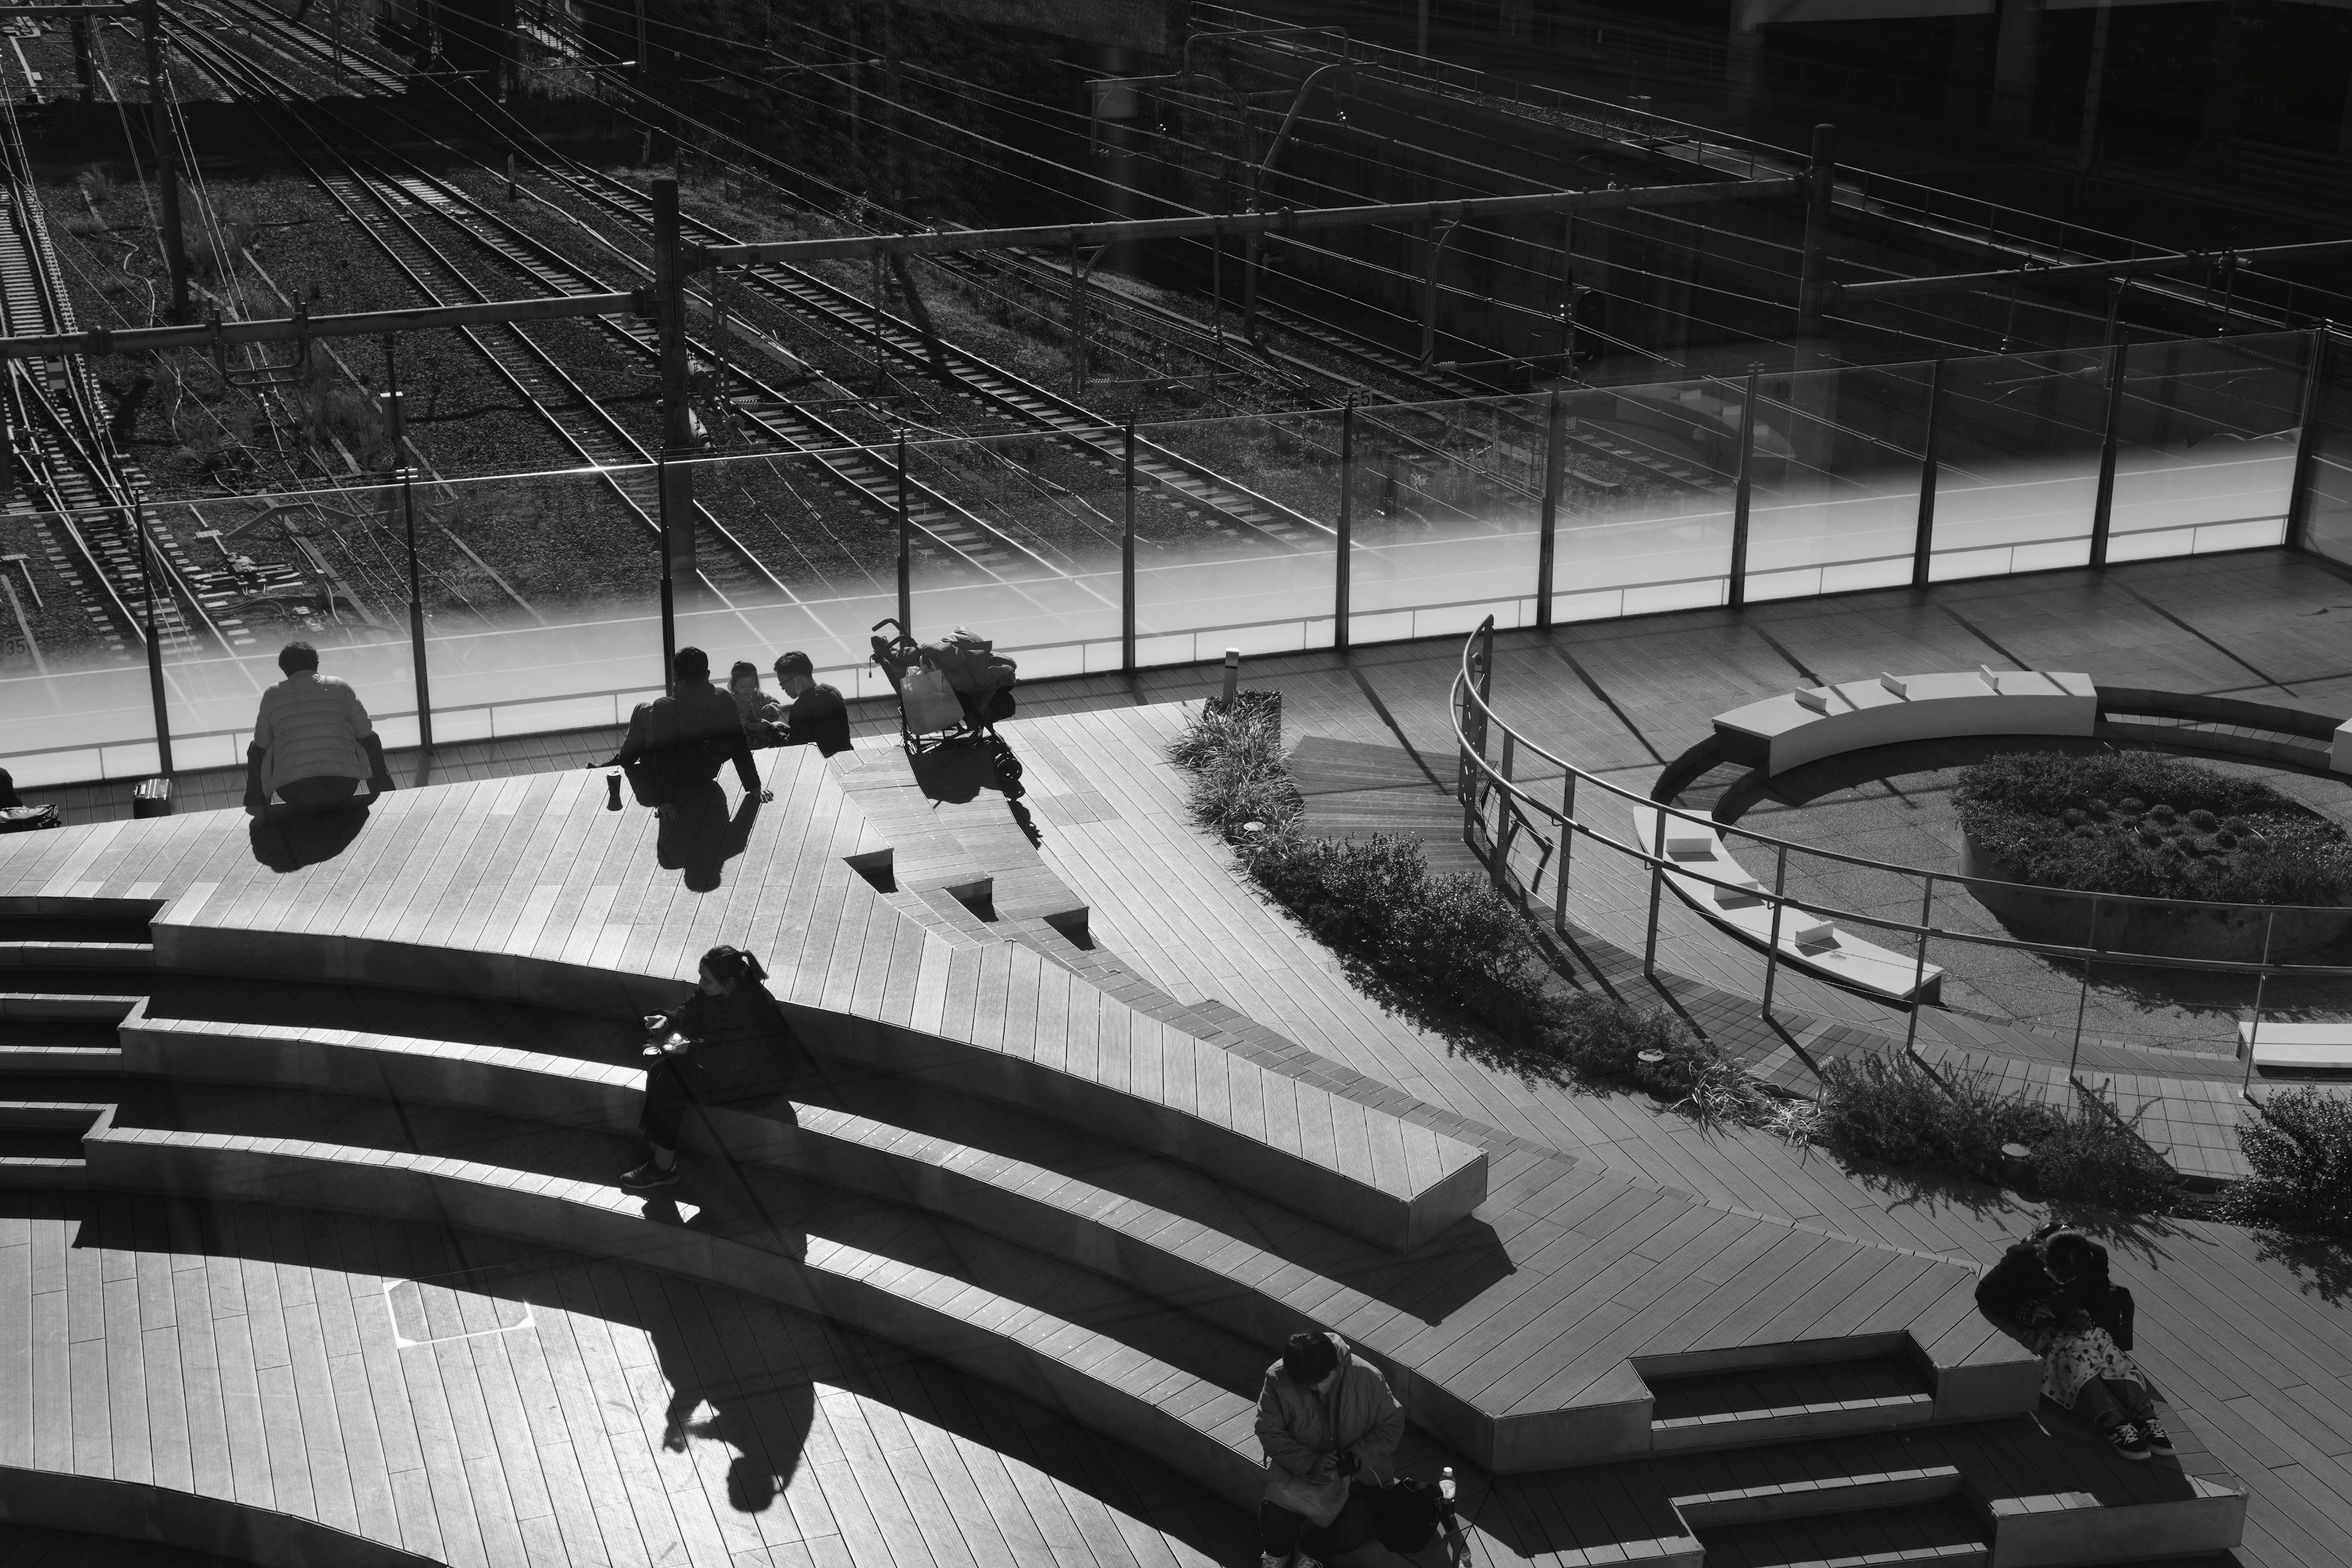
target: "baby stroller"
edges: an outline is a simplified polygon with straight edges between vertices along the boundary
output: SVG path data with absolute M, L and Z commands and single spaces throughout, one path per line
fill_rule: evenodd
M 871 627 L 872 659 L 886 674 L 901 702 L 901 742 L 911 757 L 947 748 L 979 747 L 989 752 L 1000 785 L 1007 798 L 1020 797 L 1021 763 L 993 727 L 1015 710 L 1011 688 L 1018 675 L 1013 659 L 993 653 L 992 645 L 961 628 L 934 644 L 917 644 L 896 618 L 886 618 Z M 891 637 L 881 636 L 884 626 L 895 629 Z

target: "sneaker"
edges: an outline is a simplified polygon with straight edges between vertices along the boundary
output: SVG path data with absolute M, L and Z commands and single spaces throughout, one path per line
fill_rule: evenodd
M 2137 1423 L 2147 1447 L 2156 1455 L 2171 1456 L 2176 1452 L 2175 1446 L 2164 1427 L 2152 1417 Z
M 2150 1458 L 2151 1451 L 2137 1425 L 2127 1420 L 2105 1430 L 2107 1440 L 2125 1459 L 2143 1463 Z
M 1261 1552 L 1261 1568 L 1288 1568 L 1293 1560 L 1293 1553 Z
M 648 1190 L 676 1184 L 680 1179 L 677 1166 L 663 1167 L 649 1160 L 622 1174 L 618 1184 L 625 1189 L 635 1191 Z

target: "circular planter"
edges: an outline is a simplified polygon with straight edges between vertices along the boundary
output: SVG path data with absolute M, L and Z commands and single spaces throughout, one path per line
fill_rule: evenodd
M 2021 882 L 2021 867 L 1985 853 L 1972 836 L 1964 836 L 1961 874 L 2011 886 L 1973 885 L 1969 890 L 2015 936 L 2029 941 L 2074 946 L 2093 946 L 2122 954 L 2261 962 L 2269 913 L 2259 906 L 2216 907 L 2186 902 L 2133 903 L 2117 900 L 2100 903 L 2095 944 L 2091 928 L 2093 894 L 2049 889 Z M 2336 942 L 2352 930 L 2352 907 L 2343 910 L 2277 915 L 2269 952 L 2273 961 L 2295 957 Z

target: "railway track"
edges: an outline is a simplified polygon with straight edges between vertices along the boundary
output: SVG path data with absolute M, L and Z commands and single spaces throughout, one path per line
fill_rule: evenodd
M 207 0 L 204 8 L 213 13 L 217 27 L 250 37 L 291 64 L 314 71 L 357 95 L 400 96 L 408 90 L 405 77 L 348 46 L 338 51 L 332 37 L 303 22 L 281 14 L 257 0 Z
M 544 293 L 564 295 L 609 292 L 607 285 L 437 178 L 394 156 L 344 153 L 344 170 L 321 170 L 281 132 L 279 142 L 431 299 L 456 288 L 477 299 L 489 298 L 415 221 L 425 215 L 442 221 Z M 738 371 L 731 377 L 746 388 L 731 404 L 734 412 L 782 451 L 807 456 L 835 489 L 895 526 L 901 478 L 893 461 L 793 403 L 781 391 Z M 650 464 L 652 457 L 520 329 L 503 325 L 467 333 L 524 399 L 548 416 L 583 460 L 602 468 Z M 1066 576 L 1066 571 L 987 523 L 910 474 L 905 477 L 908 521 L 931 552 L 984 580 Z M 698 563 L 706 580 L 731 604 L 798 597 L 708 507 L 697 502 L 698 547 Z M 658 531 L 657 479 L 649 470 L 604 475 L 647 527 Z M 283 80 L 248 61 L 219 62 L 250 94 L 264 94 L 281 111 L 300 117 Z M 599 316 L 595 325 L 648 365 L 657 359 L 659 346 L 651 322 Z M 708 344 L 690 345 L 708 358 Z
M 770 263 L 741 269 L 749 287 L 792 314 L 853 346 L 871 345 L 877 334 L 890 355 L 928 374 L 943 371 L 953 385 L 1009 422 L 1054 436 L 1101 470 L 1124 471 L 1124 435 L 1114 423 L 950 342 L 929 339 L 915 325 L 819 277 L 790 266 Z M 1151 441 L 1138 440 L 1137 476 L 1161 496 L 1222 532 L 1286 549 L 1308 548 L 1329 537 L 1333 529 Z M 625 183 L 549 152 L 524 132 L 504 137 L 546 177 L 565 185 L 591 203 L 649 233 L 653 217 L 650 198 Z M 693 245 L 726 245 L 737 240 L 713 226 L 682 214 L 682 235 Z
M 8 362 L 5 369 L 5 410 L 16 458 L 32 481 L 22 500 L 11 486 L 7 511 L 33 518 L 54 577 L 68 584 L 91 642 L 114 653 L 145 646 L 149 560 L 142 558 L 134 510 L 143 497 L 142 477 L 113 452 L 102 412 L 103 397 L 88 365 L 79 355 Z M 28 165 L 13 110 L 5 118 L 7 169 L 0 189 L 0 328 L 11 335 L 71 331 L 77 326 L 37 191 L 24 173 Z M 237 585 L 191 563 L 175 531 L 151 514 L 147 531 L 155 579 L 152 615 L 156 644 L 169 657 L 190 657 L 251 645 L 256 637 L 236 616 Z

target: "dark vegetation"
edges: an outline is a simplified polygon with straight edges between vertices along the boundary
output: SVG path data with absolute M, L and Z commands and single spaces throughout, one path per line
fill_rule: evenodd
M 2241 1131 L 2242 1145 L 2253 1173 L 2224 1196 L 2222 1207 L 2226 1216 L 2249 1225 L 2306 1235 L 2352 1239 L 2352 1100 L 2326 1095 L 2308 1086 L 2268 1095 L 2256 1101 L 2257 1115 Z
M 1991 857 L 2017 868 L 2022 881 L 2073 890 L 2229 902 L 2334 905 L 2352 895 L 2352 845 L 2342 829 L 2262 783 L 2149 752 L 2086 755 L 2038 752 L 1996 756 L 1962 770 L 1954 797 L 1963 829 Z

